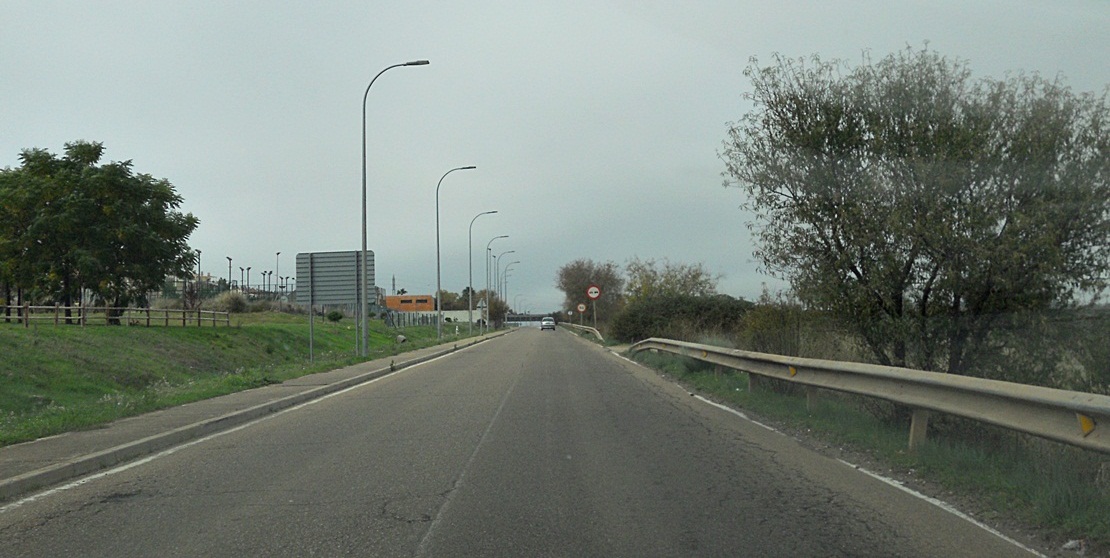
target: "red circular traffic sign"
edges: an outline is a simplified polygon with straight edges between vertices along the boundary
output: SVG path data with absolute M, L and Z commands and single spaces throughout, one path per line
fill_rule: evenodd
M 596 300 L 600 298 L 601 292 L 600 288 L 596 285 L 590 285 L 587 289 L 586 293 L 588 298 L 591 300 Z
M 583 313 L 587 310 L 586 304 L 580 302 L 577 306 L 577 310 L 579 313 Z

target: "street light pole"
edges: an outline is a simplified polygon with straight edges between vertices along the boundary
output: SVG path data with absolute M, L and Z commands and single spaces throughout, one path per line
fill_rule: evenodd
M 435 298 L 436 302 L 437 320 L 437 339 L 442 339 L 442 319 L 441 296 L 440 251 L 440 234 L 439 211 L 439 191 L 443 181 L 446 176 L 451 173 L 458 170 L 468 170 L 475 169 L 475 166 L 465 166 L 451 169 L 442 176 L 437 184 L 436 193 L 436 270 L 437 280 Z
M 229 255 L 225 258 L 228 260 L 229 268 L 228 283 L 228 287 L 229 293 L 232 289 L 232 259 Z
M 519 261 L 513 261 L 506 265 L 504 269 L 502 278 L 501 283 L 502 290 L 500 295 L 501 299 L 505 301 L 507 306 L 507 295 L 508 297 L 507 288 L 507 282 L 509 267 L 515 264 L 522 263 Z
M 199 309 L 202 298 L 201 297 L 201 288 L 200 284 L 201 278 L 201 250 L 197 248 L 196 252 L 197 256 L 197 270 L 195 283 L 197 295 L 197 308 Z
M 500 298 L 500 265 L 502 261 L 502 257 L 507 254 L 515 253 L 515 250 L 509 250 L 502 253 L 496 257 L 495 262 L 493 281 L 494 281 L 494 292 L 496 297 Z
M 367 193 L 366 132 L 366 107 L 369 90 L 378 77 L 388 70 L 399 66 L 417 66 L 430 64 L 428 60 L 418 60 L 389 66 L 380 71 L 370 82 L 365 91 L 362 106 L 362 198 L 361 211 L 362 215 L 361 262 L 360 294 L 361 298 L 361 313 L 360 317 L 361 337 L 360 356 L 364 357 L 368 356 L 368 335 L 366 318 L 368 313 L 367 258 Z
M 500 296 L 500 278 L 502 257 L 507 254 L 515 253 L 515 250 L 510 250 L 502 253 L 496 257 L 494 273 L 494 291 L 497 296 Z
M 487 247 L 485 255 L 486 286 L 485 293 L 486 317 L 484 321 L 484 332 L 488 331 L 490 312 L 490 302 L 489 298 L 490 286 L 490 260 L 492 256 L 490 246 L 495 239 L 508 238 L 508 235 L 501 235 L 493 238 L 487 243 Z
M 473 225 L 477 218 L 483 215 L 494 214 L 498 212 L 494 210 L 480 213 L 475 216 L 470 223 L 468 231 L 468 263 L 469 267 L 468 280 L 468 335 L 472 335 L 473 331 L 473 295 L 472 234 Z
M 281 278 L 280 273 L 280 257 L 281 251 L 277 251 L 275 258 L 275 268 L 274 275 L 277 275 L 279 283 Z M 276 297 L 277 288 L 273 286 L 273 290 Z

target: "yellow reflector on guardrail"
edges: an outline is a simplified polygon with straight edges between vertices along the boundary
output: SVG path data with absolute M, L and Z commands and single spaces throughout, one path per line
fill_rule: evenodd
M 790 377 L 791 376 L 792 377 L 796 376 L 797 372 L 797 370 L 795 367 L 791 366 L 789 366 Z
M 1089 435 L 1095 428 L 1096 424 L 1092 418 L 1082 414 L 1077 413 L 1079 424 L 1084 436 Z

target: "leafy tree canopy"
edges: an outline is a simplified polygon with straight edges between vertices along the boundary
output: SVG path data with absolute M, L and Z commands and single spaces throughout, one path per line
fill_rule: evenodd
M 589 303 L 586 293 L 590 285 L 597 285 L 601 290 L 601 298 L 596 301 L 597 317 L 600 322 L 606 322 L 619 310 L 623 302 L 622 296 L 624 280 L 619 267 L 613 262 L 598 263 L 588 259 L 580 259 L 569 263 L 560 268 L 557 274 L 556 285 L 565 295 L 564 310 L 575 312 L 579 303 Z
M 773 274 L 788 280 L 804 303 L 838 317 L 862 338 L 880 363 L 960 373 L 986 373 L 983 362 L 1006 351 L 1006 333 L 1018 321 L 1037 322 L 1045 311 L 1075 303 L 1104 291 L 1110 269 L 1110 164 L 1107 95 L 1076 94 L 1059 82 L 1029 75 L 973 80 L 966 64 L 926 49 L 907 49 L 874 62 L 866 58 L 854 68 L 837 61 L 776 59 L 764 68 L 754 59 L 745 72 L 752 82 L 753 110 L 731 126 L 721 154 L 727 165 L 726 182 L 747 192 L 746 208 L 755 213 L 756 258 Z
M 182 199 L 167 180 L 133 172 L 131 161 L 99 163 L 104 151 L 102 143 L 81 141 L 68 143 L 61 158 L 42 149 L 23 150 L 20 168 L 0 170 L 0 280 L 23 290 L 39 301 L 73 302 L 84 288 L 117 307 L 144 301 L 147 293 L 158 289 L 167 275 L 190 276 L 196 257 L 186 240 L 200 222 L 195 216 L 178 212 Z
M 661 262 L 653 259 L 642 260 L 637 257 L 627 263 L 625 269 L 627 280 L 625 288 L 626 299 L 630 303 L 655 296 L 707 296 L 715 294 L 718 278 L 712 274 L 701 264 L 687 264 L 673 263 L 666 259 Z

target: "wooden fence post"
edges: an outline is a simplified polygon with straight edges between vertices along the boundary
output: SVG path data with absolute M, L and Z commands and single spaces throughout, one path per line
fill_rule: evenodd
M 23 308 L 23 320 L 25 328 L 29 328 L 30 312 L 30 307 L 29 303 L 25 302 Z

